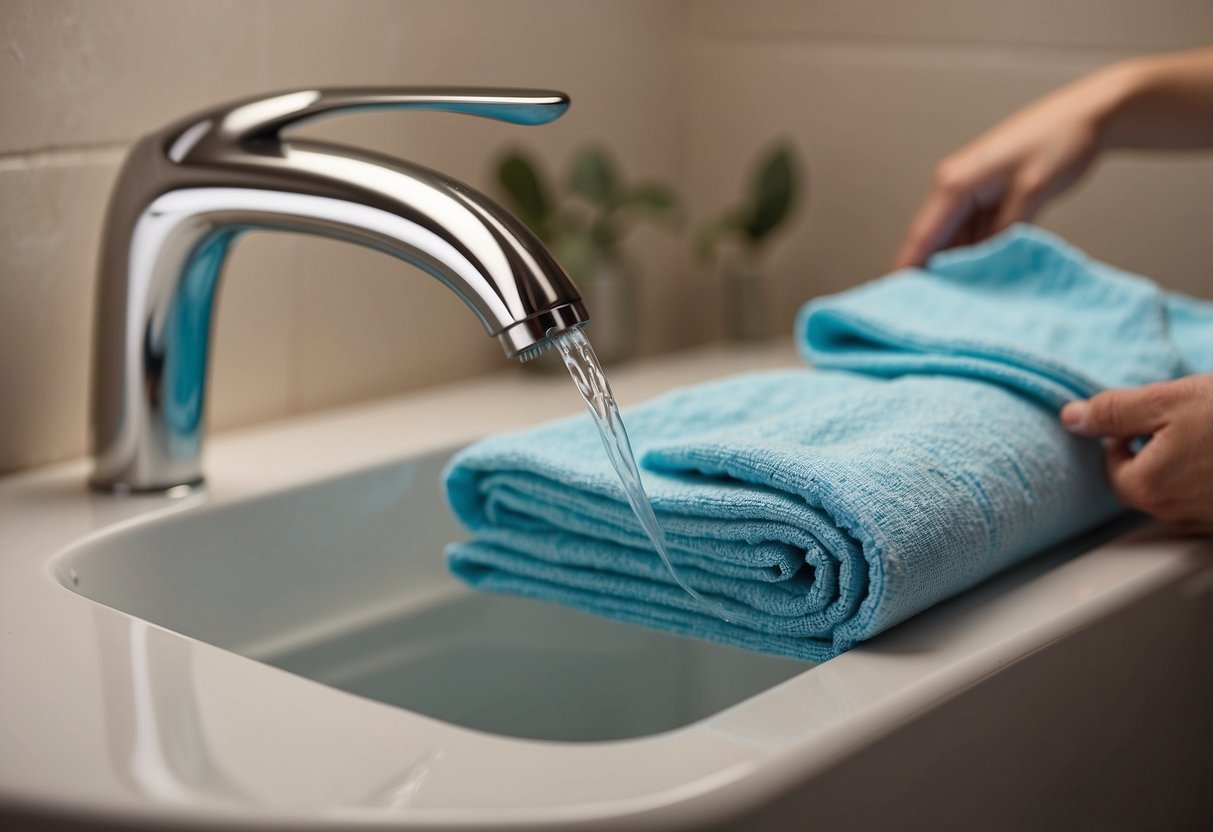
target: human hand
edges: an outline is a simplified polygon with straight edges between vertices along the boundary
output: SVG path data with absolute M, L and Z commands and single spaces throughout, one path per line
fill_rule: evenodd
M 1122 504 L 1149 513 L 1180 534 L 1213 535 L 1213 375 L 1198 375 L 1136 388 L 1106 391 L 1083 401 L 1071 402 L 1061 410 L 1061 419 L 1066 428 L 1078 435 L 1103 438 L 1108 480 Z M 1150 434 L 1150 441 L 1135 455 L 1130 448 L 1133 438 Z
M 1086 172 L 1100 149 L 1101 129 L 1114 96 L 1112 83 L 1098 74 L 1063 89 L 1018 112 L 970 144 L 942 160 L 935 169 L 931 190 L 915 217 L 895 259 L 894 268 L 923 265 L 931 254 L 947 248 L 979 242 L 1017 222 L 1030 220 L 1049 199 L 1073 185 Z

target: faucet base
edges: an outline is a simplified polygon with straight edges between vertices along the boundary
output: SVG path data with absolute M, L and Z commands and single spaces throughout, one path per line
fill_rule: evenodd
M 128 496 L 134 497 L 145 496 L 161 496 L 171 499 L 180 499 L 197 493 L 205 489 L 205 479 L 201 477 L 185 483 L 159 485 L 144 487 L 134 487 L 127 483 L 108 481 L 91 476 L 87 480 L 88 485 L 91 490 L 119 497 Z

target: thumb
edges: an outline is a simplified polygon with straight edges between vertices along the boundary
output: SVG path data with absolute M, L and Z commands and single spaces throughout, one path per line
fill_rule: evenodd
M 1166 425 L 1166 419 L 1159 402 L 1156 384 L 1145 387 L 1106 391 L 1084 400 L 1069 403 L 1061 410 L 1061 421 L 1068 430 L 1081 436 L 1129 438 L 1136 436 L 1152 434 Z

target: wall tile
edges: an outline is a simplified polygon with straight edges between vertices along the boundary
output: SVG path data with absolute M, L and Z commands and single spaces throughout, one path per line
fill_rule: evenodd
M 85 449 L 92 324 L 92 303 L 97 241 L 97 222 L 117 166 L 99 165 L 0 172 L 0 445 L 0 472 L 80 455 Z
M 376 396 L 393 391 L 458 379 L 503 363 L 499 346 L 487 337 L 475 317 L 452 292 L 419 269 L 376 252 L 333 241 L 299 238 L 290 241 L 292 252 L 287 267 L 301 288 L 300 331 L 293 357 L 292 374 L 297 379 L 299 408 L 309 410 Z
M 0 112 L 7 114 L 0 122 L 0 152 L 45 148 L 125 142 L 192 109 L 247 92 L 257 50 L 252 28 L 244 24 L 249 8 L 238 0 L 210 0 L 204 3 L 115 0 L 99 3 L 86 0 L 12 0 L 0 5 L 0 31 L 4 34 L 0 57 Z M 20 119 L 6 116 L 20 111 Z
M 289 268 L 290 237 L 281 234 L 251 233 L 240 239 L 229 254 L 213 315 L 210 374 L 207 408 L 208 429 L 219 430 L 286 416 L 295 411 L 297 398 L 292 371 L 300 288 Z

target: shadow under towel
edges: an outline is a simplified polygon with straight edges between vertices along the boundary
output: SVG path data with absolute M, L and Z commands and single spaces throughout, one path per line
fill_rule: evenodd
M 1104 480 L 1098 442 L 1070 437 L 1057 422 L 1056 410 L 1066 401 L 1110 387 L 1135 385 L 1213 370 L 1213 304 L 1162 292 L 1153 284 L 1094 261 L 1038 228 L 1020 225 L 984 244 L 938 255 L 922 270 L 906 270 L 807 305 L 796 323 L 798 342 L 815 369 L 790 369 L 737 377 L 668 393 L 624 414 L 672 559 L 686 581 L 745 621 L 728 624 L 702 608 L 672 581 L 631 513 L 588 415 L 477 443 L 456 455 L 445 474 L 450 504 L 474 538 L 448 547 L 450 570 L 473 587 L 552 600 L 604 615 L 744 647 L 821 662 L 1034 553 L 1103 522 L 1120 511 Z

